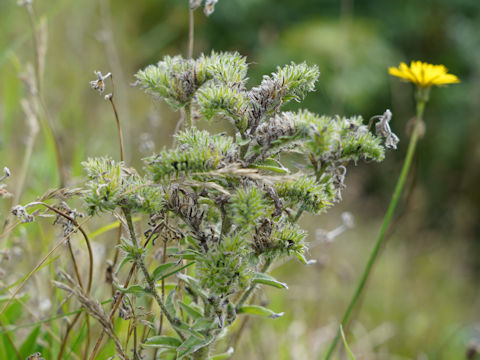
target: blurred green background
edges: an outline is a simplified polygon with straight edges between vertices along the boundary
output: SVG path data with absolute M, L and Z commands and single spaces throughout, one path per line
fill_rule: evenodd
M 303 61 L 320 66 L 321 75 L 316 92 L 308 96 L 302 106 L 318 113 L 371 116 L 383 113 L 388 107 L 394 113 L 392 127 L 401 139 L 398 150 L 389 152 L 383 164 L 362 164 L 348 170 L 344 201 L 324 216 L 303 218 L 303 225 L 309 229 L 313 244 L 309 256 L 319 260 L 316 266 L 305 267 L 293 260 L 274 269 L 277 278 L 290 284 L 290 291 L 270 291 L 260 294 L 262 300 L 271 302 L 270 308 L 287 313 L 282 319 L 250 321 L 250 331 L 240 340 L 234 359 L 314 359 L 323 354 L 353 292 L 374 242 L 408 144 L 405 126 L 414 113 L 413 87 L 388 76 L 387 68 L 402 61 L 419 60 L 445 65 L 462 80 L 458 85 L 433 89 L 426 111 L 426 137 L 420 143 L 408 187 L 379 262 L 351 327 L 350 346 L 359 359 L 465 359 L 468 348 L 480 342 L 480 142 L 476 138 L 480 133 L 480 2 L 476 0 L 362 0 L 295 0 L 220 0 L 209 19 L 200 10 L 195 12 L 195 56 L 211 50 L 238 51 L 249 58 L 251 87 L 278 65 Z M 118 152 L 115 123 L 109 103 L 88 86 L 95 70 L 114 73 L 116 99 L 124 132 L 128 163 L 141 169 L 141 158 L 169 145 L 179 115 L 131 86 L 134 72 L 166 55 L 186 54 L 188 33 L 188 8 L 186 0 L 34 0 L 38 22 L 44 16 L 49 30 L 44 83 L 45 100 L 61 139 L 61 148 L 71 176 L 71 186 L 81 183 L 82 170 L 80 162 L 88 157 L 109 154 L 116 159 Z M 0 0 L 0 167 L 7 166 L 13 171 L 6 188 L 15 193 L 29 130 L 19 101 L 27 95 L 20 76 L 33 61 L 31 34 L 26 11 L 12 0 Z M 24 224 L 7 239 L 0 239 L 0 251 L 11 254 L 1 262 L 2 286 L 13 283 L 29 271 L 40 256 L 53 246 L 54 232 L 46 218 L 41 225 Z M 58 183 L 52 143 L 44 129 L 38 134 L 20 202 L 29 202 Z M 49 295 L 49 278 L 63 260 L 59 260 L 29 283 L 29 303 L 37 309 Z M 332 244 L 314 240 L 317 228 L 330 230 L 340 225 L 340 213 L 348 210 L 355 216 L 356 228 L 341 234 Z M 102 261 L 110 257 L 115 236 L 98 237 L 98 286 L 102 286 Z M 10 199 L 0 199 L 0 222 L 4 220 L 12 204 Z M 19 314 L 17 323 L 27 323 L 32 316 Z M 88 224 L 92 232 L 98 224 Z

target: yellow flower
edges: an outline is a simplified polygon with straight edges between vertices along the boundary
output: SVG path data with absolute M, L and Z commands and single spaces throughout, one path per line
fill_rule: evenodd
M 447 68 L 443 65 L 435 65 L 418 61 L 412 61 L 409 67 L 404 61 L 400 63 L 399 67 L 389 67 L 389 74 L 398 77 L 415 84 L 421 88 L 428 88 L 434 85 L 438 86 L 460 82 L 457 76 L 448 73 Z

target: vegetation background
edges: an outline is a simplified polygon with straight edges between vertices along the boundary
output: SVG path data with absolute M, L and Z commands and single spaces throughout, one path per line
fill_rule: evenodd
M 480 343 L 480 187 L 480 35 L 480 2 L 476 0 L 431 0 L 419 1 L 341 0 L 220 0 L 213 15 L 207 18 L 198 10 L 195 15 L 195 55 L 212 50 L 235 50 L 248 57 L 252 83 L 257 83 L 263 74 L 291 61 L 319 64 L 321 75 L 317 91 L 308 96 L 304 106 L 317 113 L 374 116 L 390 108 L 394 114 L 392 127 L 401 139 L 398 151 L 389 153 L 383 164 L 360 165 L 349 170 L 344 201 L 326 215 L 302 219 L 311 232 L 311 257 L 320 260 L 316 266 L 306 267 L 292 260 L 275 269 L 275 277 L 291 285 L 288 291 L 273 290 L 259 295 L 276 311 L 285 311 L 285 317 L 275 320 L 258 319 L 240 341 L 234 359 L 314 359 L 325 350 L 352 293 L 372 247 L 404 156 L 407 139 L 404 128 L 414 113 L 413 88 L 387 76 L 387 68 L 414 59 L 445 65 L 462 80 L 461 84 L 433 90 L 425 116 L 428 131 L 421 142 L 409 185 L 387 242 L 351 327 L 351 349 L 361 359 L 463 359 L 471 344 Z M 80 184 L 81 162 L 88 157 L 119 153 L 111 106 L 88 87 L 94 70 L 114 73 L 115 93 L 125 137 L 127 163 L 141 167 L 141 158 L 169 145 L 179 115 L 130 86 L 135 72 L 165 55 L 186 54 L 188 33 L 188 9 L 186 0 L 81 0 L 34 0 L 37 18 L 45 17 L 49 29 L 44 84 L 45 100 L 61 139 L 61 146 L 71 177 L 71 185 Z M 19 101 L 26 95 L 20 75 L 33 60 L 31 33 L 27 13 L 12 0 L 1 0 L 0 5 L 0 167 L 8 166 L 13 174 L 6 182 L 9 191 L 16 192 L 29 129 Z M 1 302 L 8 298 L 5 287 L 22 278 L 53 245 L 57 234 L 47 218 L 39 223 L 19 225 L 10 237 L 0 239 L 2 277 L 0 281 Z M 58 184 L 53 144 L 43 128 L 37 137 L 20 203 L 28 202 Z M 40 318 L 52 315 L 50 277 L 65 262 L 60 255 L 29 282 L 23 298 Z M 355 216 L 356 228 L 345 232 L 332 243 L 315 242 L 316 229 L 331 230 L 339 225 L 342 211 L 349 211 Z M 116 238 L 107 233 L 95 238 L 96 256 L 101 260 L 109 257 Z M 33 318 L 19 307 L 0 318 L 3 323 L 28 324 Z M 0 200 L 0 219 L 2 223 L 12 205 L 11 199 Z M 28 328 L 10 334 L 20 342 L 28 333 Z M 99 264 L 96 287 L 102 287 L 103 269 Z M 88 224 L 91 232 L 103 224 Z M 7 342 L 4 331 L 0 335 L 5 347 Z

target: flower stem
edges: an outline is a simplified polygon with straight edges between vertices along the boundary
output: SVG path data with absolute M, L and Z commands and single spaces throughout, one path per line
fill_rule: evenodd
M 379 253 L 380 248 L 384 240 L 386 232 L 389 226 L 396 207 L 403 189 L 412 161 L 419 135 L 419 125 L 422 121 L 425 104 L 426 103 L 425 99 L 418 97 L 417 100 L 417 115 L 415 121 L 414 128 L 409 143 L 407 152 L 402 169 L 387 211 L 384 217 L 378 237 L 373 249 L 372 250 L 368 261 L 356 290 L 344 315 L 341 322 L 341 326 L 345 328 L 350 318 L 352 312 L 364 288 L 368 278 L 373 268 L 374 263 Z M 327 353 L 325 360 L 330 360 L 340 336 L 340 330 L 339 330 L 333 340 Z
M 193 55 L 194 41 L 194 11 L 193 9 L 189 9 L 189 33 L 188 52 L 188 58 L 191 59 Z
M 186 338 L 175 326 L 179 321 L 173 315 L 169 313 L 164 302 L 161 297 L 156 288 L 155 283 L 147 269 L 143 257 L 140 255 L 138 258 L 136 263 L 140 268 L 144 275 L 146 281 L 148 285 L 148 289 L 151 294 L 154 298 L 163 313 L 172 326 L 172 327 L 180 338 L 183 342 Z M 134 228 L 130 211 L 128 208 L 123 208 L 123 212 L 125 216 L 132 241 L 134 245 L 139 251 L 140 246 L 136 236 Z

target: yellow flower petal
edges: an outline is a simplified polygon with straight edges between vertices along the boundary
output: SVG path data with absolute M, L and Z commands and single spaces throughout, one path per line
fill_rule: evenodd
M 411 61 L 410 66 L 403 62 L 402 61 L 398 67 L 389 67 L 389 74 L 413 83 L 419 87 L 426 88 L 434 85 L 438 86 L 460 82 L 457 76 L 448 73 L 447 68 L 443 65 L 435 65 L 418 61 Z

